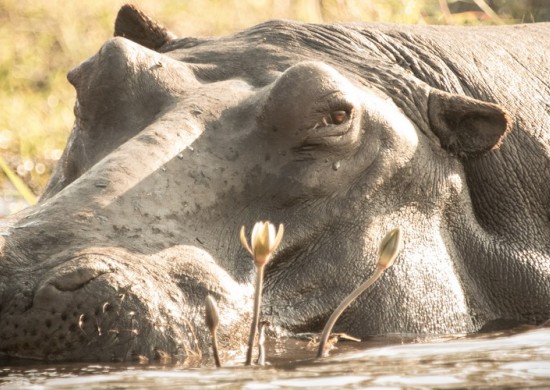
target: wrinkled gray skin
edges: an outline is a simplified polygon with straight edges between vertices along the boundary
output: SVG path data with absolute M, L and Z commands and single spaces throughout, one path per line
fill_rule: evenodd
M 239 227 L 264 219 L 285 224 L 286 236 L 266 272 L 263 314 L 277 334 L 319 330 L 340 301 L 374 271 L 377 245 L 388 230 L 400 225 L 405 241 L 402 256 L 377 284 L 346 311 L 334 330 L 360 337 L 383 334 L 447 334 L 522 323 L 537 324 L 550 317 L 550 143 L 550 59 L 550 24 L 468 28 L 384 25 L 313 25 L 273 20 L 229 37 L 210 39 L 175 38 L 132 7 L 125 7 L 118 16 L 116 35 L 97 54 L 68 73 L 77 92 L 76 121 L 63 156 L 39 204 L 2 222 L 0 272 L 0 353 L 5 356 L 58 360 L 128 360 L 136 357 L 185 356 L 208 349 L 209 339 L 202 315 L 207 293 L 217 298 L 221 312 L 219 335 L 223 350 L 238 350 L 245 343 L 249 326 L 254 266 L 238 240 Z

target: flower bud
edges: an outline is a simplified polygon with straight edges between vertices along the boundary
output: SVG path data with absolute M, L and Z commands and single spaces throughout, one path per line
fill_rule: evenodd
M 281 242 L 284 231 L 284 227 L 281 223 L 277 232 L 275 231 L 275 227 L 269 221 L 263 222 L 257 222 L 254 226 L 251 235 L 251 245 L 249 245 L 245 236 L 245 230 L 244 225 L 241 229 L 240 234 L 240 239 L 243 246 L 253 257 L 256 265 L 259 266 L 265 265 L 269 260 L 271 256 Z
M 205 321 L 208 328 L 211 332 L 215 331 L 219 324 L 219 313 L 216 301 L 214 299 L 212 296 L 208 295 L 205 301 Z
M 378 257 L 379 255 L 378 266 L 379 268 L 386 269 L 390 267 L 402 249 L 403 245 L 402 236 L 400 228 L 395 228 L 386 234 L 382 241 L 380 245 L 379 250 Z

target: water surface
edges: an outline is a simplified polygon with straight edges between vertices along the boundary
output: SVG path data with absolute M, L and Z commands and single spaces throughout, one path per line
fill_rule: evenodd
M 331 351 L 330 357 L 321 360 L 315 359 L 315 348 L 304 341 L 288 340 L 268 345 L 268 360 L 271 364 L 266 367 L 242 367 L 242 360 L 223 362 L 226 366 L 220 369 L 214 368 L 211 359 L 206 358 L 206 367 L 192 368 L 189 362 L 159 365 L 99 364 L 12 364 L 0 366 L 0 387 L 10 389 L 72 389 L 76 388 L 97 389 L 153 389 L 234 388 L 257 389 L 308 388 L 408 388 L 412 389 L 439 388 L 492 387 L 496 386 L 510 388 L 550 388 L 550 329 L 534 329 L 513 334 L 500 332 L 468 337 L 439 338 L 428 341 L 391 337 L 379 338 L 360 343 L 339 343 L 336 349 Z

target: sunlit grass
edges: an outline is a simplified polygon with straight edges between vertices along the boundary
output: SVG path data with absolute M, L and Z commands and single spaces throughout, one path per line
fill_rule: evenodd
M 124 1 L 98 0 L 91 2 L 16 0 L 0 0 L 0 107 L 0 152 L 7 163 L 19 175 L 36 195 L 42 191 L 63 149 L 73 121 L 74 90 L 66 80 L 66 73 L 98 50 L 105 41 L 111 37 L 116 13 Z M 312 22 L 374 21 L 408 23 L 477 23 L 491 19 L 482 13 L 463 13 L 457 16 L 448 14 L 440 3 L 452 3 L 452 1 L 376 0 L 250 0 L 228 1 L 217 0 L 175 1 L 142 0 L 133 2 L 180 36 L 210 36 L 230 33 L 272 18 L 286 18 Z M 0 188 L 5 176 L 0 173 Z
M 9 166 L 0 155 L 0 169 L 23 199 L 29 204 L 32 205 L 36 204 L 37 200 L 36 196 L 34 195 L 22 180 Z

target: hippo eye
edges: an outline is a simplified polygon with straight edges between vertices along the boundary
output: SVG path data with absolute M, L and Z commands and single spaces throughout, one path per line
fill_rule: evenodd
M 350 117 L 352 109 L 340 110 L 334 110 L 328 115 L 323 116 L 320 122 L 318 122 L 315 128 L 322 126 L 339 125 L 347 121 Z
M 337 125 L 341 124 L 347 120 L 348 118 L 348 112 L 344 110 L 337 110 L 339 111 L 335 111 L 331 112 L 330 119 L 331 117 L 331 123 Z

